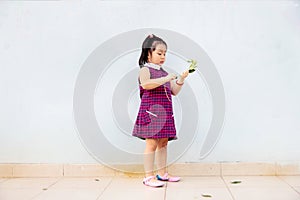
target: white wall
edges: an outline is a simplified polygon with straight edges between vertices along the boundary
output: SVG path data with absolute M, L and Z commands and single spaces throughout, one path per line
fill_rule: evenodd
M 180 160 L 184 162 L 251 161 L 300 161 L 299 135 L 300 103 L 300 6 L 298 1 L 189 1 L 182 2 L 176 1 L 61 1 L 0 1 L 0 89 L 1 93 L 0 104 L 1 109 L 0 120 L 0 163 L 92 163 L 96 162 L 83 146 L 77 134 L 73 118 L 73 95 L 75 81 L 83 63 L 94 49 L 110 38 L 124 32 L 141 28 L 156 28 L 172 30 L 185 35 L 199 44 L 214 62 L 224 84 L 226 99 L 226 118 L 221 138 L 212 153 L 203 160 L 199 159 L 199 144 L 201 144 L 201 134 Z

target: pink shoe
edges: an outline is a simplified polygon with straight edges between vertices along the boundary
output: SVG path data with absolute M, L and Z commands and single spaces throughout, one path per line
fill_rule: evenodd
M 147 186 L 154 187 L 161 187 L 165 185 L 163 182 L 155 181 L 156 182 L 150 180 L 156 177 L 154 176 L 148 176 L 150 177 L 145 177 L 143 180 L 143 184 Z
M 168 173 L 165 173 L 164 176 L 160 177 L 162 176 L 156 175 L 156 178 L 161 181 L 176 182 L 180 181 L 180 177 L 168 177 Z

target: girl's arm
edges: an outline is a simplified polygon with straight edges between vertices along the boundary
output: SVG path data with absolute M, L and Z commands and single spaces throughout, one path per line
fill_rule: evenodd
M 161 85 L 165 84 L 165 83 L 175 79 L 176 77 L 176 75 L 174 74 L 168 74 L 167 76 L 159 78 L 154 79 L 150 79 L 150 72 L 148 68 L 147 67 L 143 67 L 140 69 L 139 76 L 140 82 L 142 87 L 147 90 L 153 89 L 160 86 Z
M 189 73 L 187 69 L 186 71 L 183 72 L 179 78 L 180 79 L 174 80 L 176 81 L 171 81 L 171 91 L 174 96 L 176 96 L 180 91 L 184 83 L 185 78 L 187 77 Z

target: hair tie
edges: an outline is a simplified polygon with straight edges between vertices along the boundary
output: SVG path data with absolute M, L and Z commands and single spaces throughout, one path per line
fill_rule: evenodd
M 151 34 L 147 37 L 152 38 L 153 38 L 153 34 Z

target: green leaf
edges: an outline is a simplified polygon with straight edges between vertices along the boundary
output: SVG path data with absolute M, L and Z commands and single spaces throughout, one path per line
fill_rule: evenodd
M 237 180 L 233 180 L 232 182 L 231 180 L 231 184 L 239 184 L 243 181 Z
M 204 194 L 203 192 L 202 197 L 212 197 L 212 195 L 210 194 Z
M 189 67 L 189 73 L 192 73 L 197 70 L 195 69 L 197 66 L 197 61 L 192 59 L 191 60 L 187 60 L 188 63 L 191 63 Z

